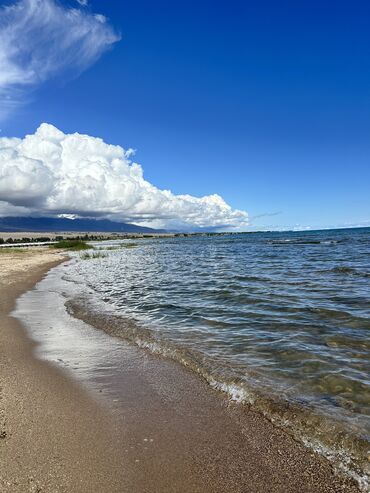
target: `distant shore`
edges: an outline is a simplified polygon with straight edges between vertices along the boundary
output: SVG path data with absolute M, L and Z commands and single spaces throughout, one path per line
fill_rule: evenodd
M 112 411 L 108 404 L 103 405 L 60 369 L 34 357 L 35 343 L 31 341 L 18 321 L 9 315 L 20 295 L 34 286 L 50 269 L 64 260 L 63 253 L 41 248 L 26 252 L 7 252 L 0 255 L 0 463 L 0 490 L 7 493 L 34 492 L 145 493 L 181 492 L 188 493 L 234 492 L 238 493 L 357 492 L 357 488 L 353 483 L 334 474 L 328 461 L 306 449 L 253 410 L 243 411 L 209 388 L 207 384 L 174 362 L 165 360 L 122 342 L 122 365 L 119 382 L 124 397 L 120 406 Z M 106 355 L 110 349 L 110 337 L 106 335 Z
M 224 233 L 220 232 L 200 233 L 124 233 L 117 233 L 113 232 L 109 233 L 103 232 L 46 232 L 0 232 L 0 247 L 15 246 L 36 246 L 41 244 L 45 244 L 68 239 L 82 239 L 86 241 L 127 240 L 125 239 L 168 238 L 178 238 L 198 236 L 222 236 L 232 234 L 241 234 L 239 233 Z

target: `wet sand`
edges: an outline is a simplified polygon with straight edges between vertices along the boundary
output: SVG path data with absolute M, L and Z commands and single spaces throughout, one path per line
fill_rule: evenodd
M 242 493 L 277 492 L 357 492 L 357 487 L 353 483 L 335 475 L 329 462 L 299 444 L 260 415 L 230 404 L 223 395 L 214 391 L 202 380 L 179 365 L 114 339 L 114 349 L 119 355 L 120 364 L 110 372 L 109 381 L 104 382 L 107 389 L 111 386 L 116 392 L 115 399 L 104 391 L 95 397 L 61 368 L 35 358 L 34 354 L 36 347 L 17 320 L 9 316 L 20 293 L 32 288 L 52 266 L 63 260 L 46 249 L 44 253 L 0 255 L 0 491 L 9 492 L 175 492 L 238 492 Z M 112 338 L 104 334 L 105 352 L 109 354 Z
M 35 359 L 33 355 L 35 344 L 29 340 L 20 324 L 8 314 L 14 307 L 16 298 L 23 292 L 31 288 L 52 267 L 62 261 L 61 255 L 45 251 L 37 252 L 30 253 L 1 254 L 0 261 L 0 457 L 0 491 L 12 493 L 25 492 L 87 492 L 124 491 L 125 479 L 122 475 L 108 436 L 113 431 L 105 426 L 105 417 L 101 410 L 81 388 L 66 378 L 59 370 Z

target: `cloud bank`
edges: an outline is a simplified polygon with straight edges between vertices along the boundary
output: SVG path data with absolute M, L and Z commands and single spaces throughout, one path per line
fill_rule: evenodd
M 24 139 L 0 137 L 0 215 L 23 215 L 28 214 L 49 215 L 72 214 L 82 217 L 104 217 L 119 221 L 124 221 L 155 227 L 180 228 L 191 229 L 197 228 L 238 229 L 245 227 L 248 223 L 248 216 L 246 212 L 233 209 L 218 195 L 212 195 L 199 198 L 188 195 L 176 195 L 167 190 L 160 190 L 144 179 L 142 167 L 131 160 L 134 151 L 105 143 L 102 139 L 80 134 L 65 134 L 52 125 L 43 123 L 33 135 L 27 135 Z
M 21 0 L 13 4 L 0 8 L 0 119 L 4 117 L 26 99 L 29 92 L 47 80 L 63 73 L 67 77 L 76 76 L 87 68 L 97 60 L 105 50 L 120 39 L 104 16 L 92 13 L 86 9 L 65 7 L 53 0 Z M 81 0 L 80 4 L 86 5 L 88 3 Z

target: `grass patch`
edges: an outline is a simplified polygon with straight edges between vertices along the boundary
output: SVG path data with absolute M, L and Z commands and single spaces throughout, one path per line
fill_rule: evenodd
M 124 249 L 134 248 L 138 246 L 138 244 L 136 243 L 123 243 L 125 244 L 114 245 L 116 246 L 100 247 L 97 249 L 101 250 L 110 251 L 114 251 Z
M 94 252 L 90 253 L 86 252 L 80 255 L 80 258 L 83 260 L 87 260 L 101 258 L 106 258 L 107 256 L 108 255 L 100 252 Z
M 74 251 L 86 250 L 95 248 L 90 245 L 88 245 L 85 241 L 79 240 L 62 240 L 50 246 L 52 247 L 50 248 L 61 249 L 66 249 Z
M 16 248 L 6 247 L 2 247 L 4 248 L 0 248 L 0 254 L 7 254 L 12 253 L 10 254 L 17 253 L 25 253 L 28 251 L 25 249 L 20 248 L 14 247 Z
M 136 243 L 126 243 L 121 245 L 123 249 L 124 248 L 134 248 L 138 246 L 138 244 Z
M 109 247 L 102 247 L 98 249 L 108 251 L 113 251 L 121 249 L 121 247 L 119 246 L 111 246 Z

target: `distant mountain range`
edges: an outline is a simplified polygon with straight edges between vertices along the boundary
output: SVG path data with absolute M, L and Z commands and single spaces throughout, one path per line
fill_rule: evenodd
M 89 219 L 76 219 L 47 217 L 0 217 L 0 232 L 96 232 L 139 233 L 151 233 L 166 232 L 163 230 L 158 230 L 146 227 L 137 226 L 132 224 L 111 221 L 105 219 L 101 220 Z

